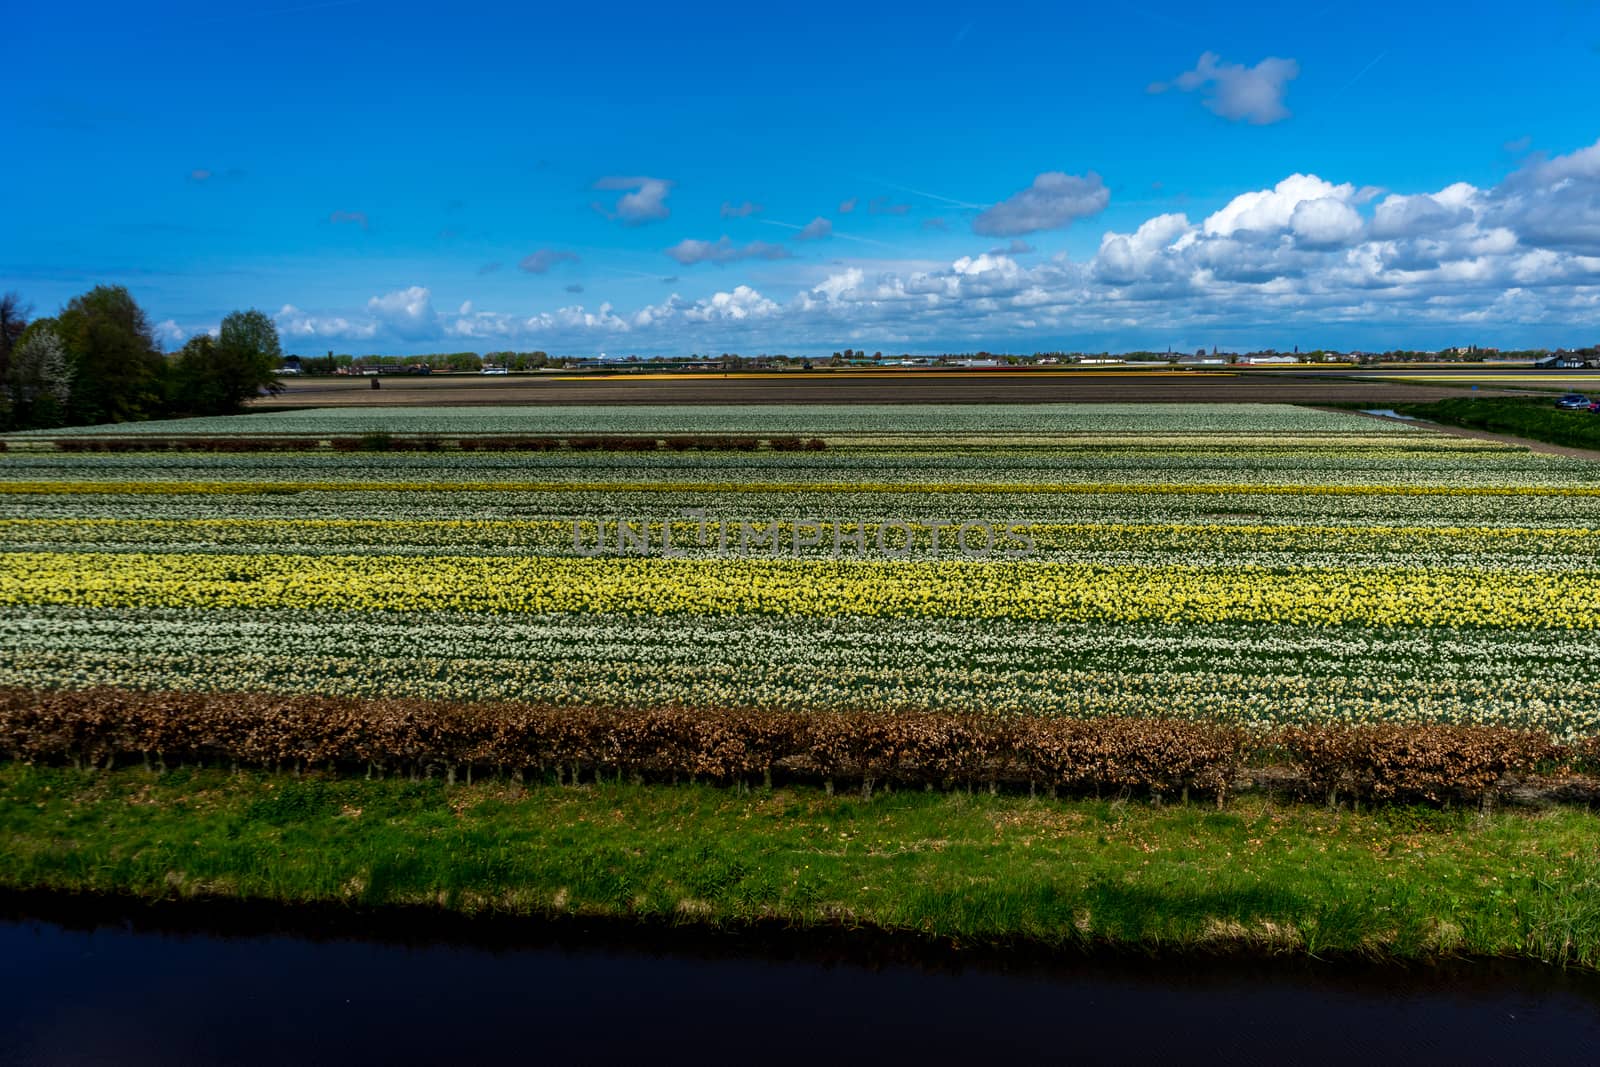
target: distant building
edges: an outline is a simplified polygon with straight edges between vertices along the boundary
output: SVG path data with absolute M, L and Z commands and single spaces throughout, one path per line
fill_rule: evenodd
M 1549 369 L 1578 369 L 1585 368 L 1591 365 L 1581 354 L 1569 352 L 1556 352 L 1534 362 L 1534 367 Z

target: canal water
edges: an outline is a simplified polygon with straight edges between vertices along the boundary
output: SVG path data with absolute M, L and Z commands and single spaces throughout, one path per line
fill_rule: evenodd
M 482 944 L 150 929 L 124 921 L 71 925 L 14 916 L 0 921 L 0 1063 L 435 1063 L 485 1057 L 528 1063 L 677 1062 L 823 1065 L 866 1061 L 1289 1064 L 1594 1062 L 1600 1051 L 1600 987 L 1591 980 L 1532 968 L 1460 967 L 1447 971 L 1078 961 L 1006 970 L 991 964 L 857 963 L 805 953 L 741 957 L 729 949 L 664 951 L 549 943 L 497 949 Z

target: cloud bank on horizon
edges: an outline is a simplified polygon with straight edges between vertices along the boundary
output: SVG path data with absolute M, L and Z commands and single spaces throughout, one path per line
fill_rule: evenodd
M 734 23 L 715 11 L 636 8 L 598 66 L 594 28 L 583 12 L 508 7 L 420 29 L 421 0 L 389 0 L 396 28 L 377 52 L 341 46 L 370 26 L 366 1 L 194 19 L 88 0 L 95 18 L 35 5 L 15 20 L 16 127 L 35 164 L 13 175 L 21 203 L 0 246 L 0 276 L 42 311 L 97 283 L 128 284 L 170 345 L 211 329 L 235 306 L 267 308 L 291 350 L 393 351 L 512 348 L 557 352 L 826 351 L 845 346 L 911 351 L 1307 344 L 1378 348 L 1466 343 L 1593 343 L 1600 334 L 1600 140 L 1589 99 L 1600 10 L 1530 0 L 1514 22 L 1465 19 L 1461 50 L 1504 57 L 1494 77 L 1442 79 L 1432 10 L 1385 4 L 1382 20 L 1327 20 L 1245 1 L 1212 11 L 1203 31 L 1161 0 L 1135 10 L 1017 8 L 1001 0 L 982 17 L 940 0 L 901 10 L 820 1 L 813 32 L 758 12 Z M 814 65 L 846 15 L 873 57 L 846 79 Z M 239 50 L 201 92 L 166 73 L 209 42 Z M 164 28 L 137 57 L 124 47 L 128 32 Z M 542 42 L 538 78 L 521 74 L 530 39 Z M 277 71 L 268 94 L 252 72 L 261 61 Z M 716 62 L 684 61 L 701 45 Z
M 1184 333 L 1231 323 L 1305 329 L 1326 322 L 1370 320 L 1468 326 L 1482 322 L 1537 323 L 1553 315 L 1600 327 L 1600 146 L 1599 142 L 1568 155 L 1532 160 L 1491 189 L 1458 182 L 1430 192 L 1396 193 L 1296 172 L 1268 188 L 1244 191 L 1204 218 L 1178 212 L 1153 215 L 1129 231 L 1106 230 L 1093 257 L 1080 262 L 1061 254 L 1026 263 L 1034 249 L 1022 240 L 930 267 L 907 263 L 831 264 L 820 279 L 783 300 L 744 283 L 693 300 L 677 294 L 626 311 L 608 303 L 527 312 L 510 309 L 434 310 L 428 288 L 418 285 L 372 297 L 363 312 L 310 313 L 288 304 L 275 317 L 287 341 L 430 340 L 557 351 L 598 349 L 679 350 L 687 341 L 714 337 L 718 346 L 800 350 L 797 338 L 866 339 L 882 345 L 929 346 L 951 339 L 977 342 L 1101 331 L 1110 323 L 1136 323 L 1144 330 Z M 970 228 L 977 235 L 1008 236 L 1037 233 L 1101 212 L 1110 199 L 1102 180 L 1047 171 L 1021 191 L 978 214 Z M 787 247 L 759 241 L 739 246 L 725 236 L 714 242 L 687 239 L 666 250 L 682 266 L 789 258 Z M 820 216 L 795 236 L 800 239 L 831 233 Z

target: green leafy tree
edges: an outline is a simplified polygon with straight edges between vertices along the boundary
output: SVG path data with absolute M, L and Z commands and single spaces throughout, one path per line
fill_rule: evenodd
M 333 354 L 330 351 L 326 357 L 307 357 L 302 360 L 301 364 L 303 372 L 308 375 L 332 375 L 339 365 Z
M 38 321 L 22 334 L 12 349 L 4 378 L 3 400 L 5 408 L 1 421 L 15 429 L 46 428 L 60 426 L 66 420 L 71 393 L 72 374 L 63 342 L 52 321 L 47 319 Z
M 147 317 L 124 286 L 100 286 L 71 300 L 56 319 L 56 329 L 65 347 L 72 385 L 66 419 L 71 425 L 137 420 L 160 412 L 165 366 Z
M 222 320 L 219 333 L 219 346 L 224 356 L 224 395 L 231 411 L 238 411 L 245 401 L 260 395 L 264 391 L 273 394 L 283 391 L 278 375 L 283 362 L 283 355 L 277 330 L 273 320 L 259 309 L 232 312 Z
M 283 359 L 278 332 L 273 321 L 266 313 L 256 309 L 232 312 L 222 320 L 219 332 L 219 340 L 222 345 L 250 356 L 263 371 L 268 372 L 265 377 L 274 377 Z
M 171 398 L 174 406 L 183 412 L 206 415 L 233 414 L 242 410 L 244 403 L 264 390 L 275 393 L 282 388 L 277 376 L 283 357 L 275 325 L 265 313 L 255 310 L 235 311 L 223 319 L 217 338 L 202 334 L 187 342 L 172 364 Z
M 189 339 L 172 360 L 169 390 L 170 407 L 183 414 L 213 414 L 221 402 L 219 383 L 219 366 L 221 359 L 217 340 L 208 334 L 199 334 Z

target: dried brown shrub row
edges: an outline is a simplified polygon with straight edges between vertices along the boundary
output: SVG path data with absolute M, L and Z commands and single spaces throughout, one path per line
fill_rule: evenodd
M 1481 798 L 1507 775 L 1529 772 L 1542 763 L 1565 758 L 1589 759 L 1597 739 L 1588 739 L 1568 750 L 1543 733 L 1496 727 L 1464 727 L 1432 724 L 1418 725 L 1377 724 L 1356 726 L 1293 727 L 1280 731 L 1273 739 L 1287 751 L 1312 788 L 1325 791 L 1331 804 L 1339 794 L 1378 799 L 1422 799 L 1437 803 L 1452 797 Z
M 1247 757 L 1273 751 L 1291 760 L 1309 788 L 1337 795 L 1385 800 L 1483 799 L 1508 775 L 1528 772 L 1545 760 L 1600 758 L 1600 739 L 1563 749 L 1543 734 L 1490 727 L 1432 726 L 1318 726 L 1279 730 L 1261 750 L 1238 728 L 1180 720 L 1107 717 L 1086 720 L 921 712 L 881 713 L 554 707 L 524 704 L 456 704 L 406 699 L 377 700 L 260 694 L 200 694 L 0 689 L 0 752 L 18 760 L 106 765 L 114 760 L 225 761 L 264 767 L 316 765 L 412 774 L 538 770 L 564 777 L 622 774 L 661 780 L 689 776 L 729 782 L 780 774 L 794 777 L 910 786 L 972 783 L 1086 792 L 1227 796 Z
M 463 451 L 497 452 L 506 451 L 553 451 L 561 449 L 562 439 L 555 437 L 521 436 L 482 436 L 459 439 L 458 448 Z
M 1175 795 L 1188 790 L 1224 796 L 1238 773 L 1244 735 L 1234 729 L 1182 721 L 1122 718 L 1001 720 L 979 715 L 557 707 L 522 704 L 453 704 L 404 699 L 371 700 L 254 694 L 139 693 L 119 690 L 47 691 L 0 689 L 0 750 L 15 760 L 105 765 L 115 760 L 228 761 L 267 767 L 318 765 L 416 774 L 472 768 L 500 771 L 555 770 L 560 777 L 622 773 L 659 780 L 687 776 L 729 781 L 785 775 L 819 779 L 907 785 L 998 784 Z
M 318 447 L 314 439 L 290 437 L 275 438 L 222 436 L 210 437 L 178 437 L 128 436 L 124 437 L 92 437 L 55 439 L 54 444 L 57 451 L 75 453 L 114 453 L 160 451 L 201 452 L 267 452 L 300 451 Z

